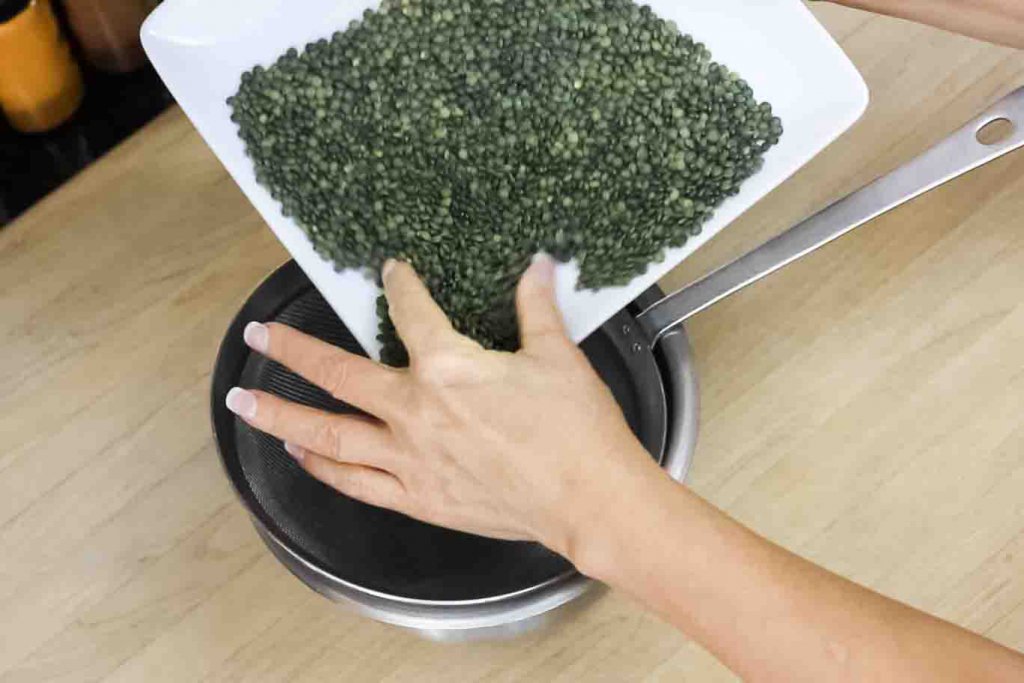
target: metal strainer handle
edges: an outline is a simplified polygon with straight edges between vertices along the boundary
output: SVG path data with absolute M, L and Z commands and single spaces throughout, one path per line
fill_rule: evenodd
M 692 316 L 742 288 L 770 274 L 882 214 L 957 177 L 1024 145 L 1024 86 L 1008 95 L 962 128 L 915 159 L 822 210 L 743 256 L 650 306 L 638 316 L 638 323 L 652 346 L 667 332 Z M 1007 120 L 1012 130 L 997 141 L 987 144 L 979 139 L 979 131 L 1000 120 Z

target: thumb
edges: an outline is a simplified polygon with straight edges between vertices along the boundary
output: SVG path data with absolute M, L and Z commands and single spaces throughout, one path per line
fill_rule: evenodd
M 562 341 L 566 340 L 566 331 L 563 319 L 555 301 L 554 286 L 555 261 L 547 254 L 538 254 L 520 280 L 517 290 L 516 298 L 522 347 L 527 349 L 548 343 L 553 340 Z

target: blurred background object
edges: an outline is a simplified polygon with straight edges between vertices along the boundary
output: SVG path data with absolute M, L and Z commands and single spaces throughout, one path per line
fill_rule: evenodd
M 55 128 L 68 119 L 80 105 L 83 93 L 82 77 L 52 10 L 49 0 L 0 0 L 0 105 L 11 126 L 20 132 L 41 132 Z
M 49 0 L 0 0 L 0 97 L 6 117 L 0 123 L 0 228 L 151 120 L 174 101 L 146 60 L 138 39 L 141 22 L 156 3 L 151 0 L 64 0 L 52 6 Z M 25 128 L 8 111 L 6 84 L 15 83 L 16 92 L 38 90 L 52 82 L 62 83 L 65 101 L 75 101 L 63 117 L 48 113 L 49 126 Z M 26 42 L 25 35 L 48 39 L 49 61 L 12 49 Z M 28 16 L 49 29 L 32 33 L 20 33 L 17 43 L 9 38 Z M 77 82 L 77 100 L 72 98 Z M 46 111 L 61 113 L 55 108 Z
M 119 73 L 134 71 L 146 63 L 146 57 L 140 41 L 140 28 L 149 10 L 147 0 L 62 0 L 68 21 L 85 57 L 92 65 L 101 70 Z

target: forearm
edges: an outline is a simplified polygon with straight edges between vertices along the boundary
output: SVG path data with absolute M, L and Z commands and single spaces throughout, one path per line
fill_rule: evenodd
M 835 3 L 927 24 L 992 42 L 1024 49 L 1024 3 L 1019 0 L 831 0 Z
M 620 500 L 633 501 L 624 515 L 608 516 L 587 541 L 580 543 L 575 560 L 585 572 L 631 595 L 709 649 L 734 671 L 746 678 L 762 680 L 926 680 L 999 678 L 1024 680 L 1024 658 L 1007 649 L 844 580 L 760 538 L 679 485 L 661 476 L 648 481 L 627 483 Z

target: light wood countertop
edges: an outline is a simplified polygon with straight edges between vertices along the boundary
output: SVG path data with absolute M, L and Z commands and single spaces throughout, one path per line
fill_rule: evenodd
M 527 680 L 731 680 L 730 674 L 697 646 L 613 592 L 548 629 L 509 642 L 443 645 L 350 614 L 307 590 L 266 552 L 220 470 L 208 422 L 209 379 L 216 348 L 230 319 L 252 288 L 287 256 L 180 112 L 173 109 L 0 233 L 0 681 Z M 701 434 L 691 482 L 696 490 L 766 536 L 839 573 L 1019 649 L 1024 648 L 1024 152 L 1015 153 L 862 229 L 695 318 L 689 326 L 702 382 Z M 680 284 L 743 251 L 927 147 L 1017 85 L 1024 84 L 1024 54 L 892 20 L 825 5 L 815 9 L 861 69 L 871 88 L 873 103 L 858 126 L 674 273 L 668 284 Z

